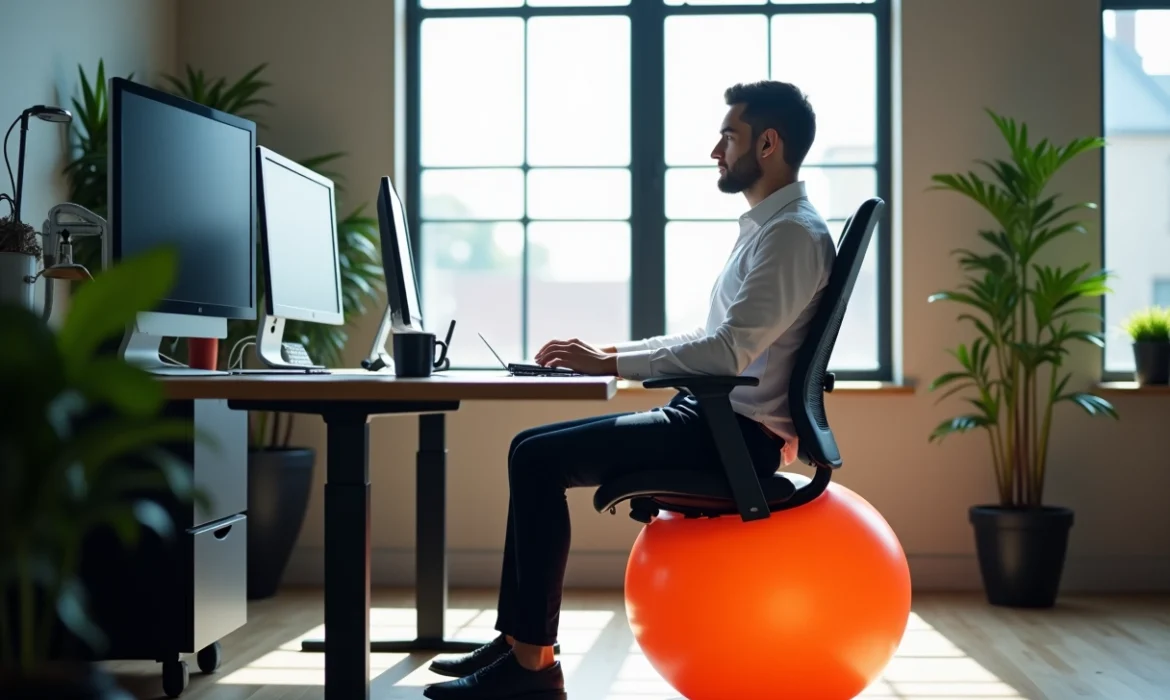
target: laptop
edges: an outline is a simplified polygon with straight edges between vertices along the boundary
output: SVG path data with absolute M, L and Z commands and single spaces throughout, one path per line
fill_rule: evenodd
M 556 376 L 577 377 L 585 375 L 566 368 L 556 367 L 547 367 L 533 364 L 511 363 L 505 363 L 483 335 L 479 333 L 480 338 L 504 368 L 513 376 L 524 376 L 541 377 Z

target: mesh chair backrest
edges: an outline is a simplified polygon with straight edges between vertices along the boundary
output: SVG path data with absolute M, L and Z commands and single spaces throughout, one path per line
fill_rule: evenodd
M 884 204 L 880 198 L 873 198 L 864 202 L 846 224 L 838 245 L 837 253 L 827 286 L 823 294 L 805 340 L 798 354 L 790 382 L 789 403 L 799 441 L 800 459 L 814 466 L 828 468 L 840 467 L 842 461 L 835 438 L 829 426 L 824 404 L 825 382 L 828 364 L 856 281 Z

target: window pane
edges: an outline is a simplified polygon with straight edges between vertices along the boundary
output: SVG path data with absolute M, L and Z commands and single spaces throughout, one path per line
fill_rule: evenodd
M 738 235 L 738 223 L 734 221 L 720 222 L 670 222 L 666 229 L 666 327 L 668 333 L 682 332 L 705 324 L 710 306 L 711 290 L 727 259 Z M 880 233 L 876 232 L 858 276 L 848 310 L 842 325 L 830 364 L 831 368 L 842 370 L 877 370 L 878 315 L 877 256 L 876 241 Z M 835 240 L 839 238 L 845 222 L 836 220 L 827 222 Z
M 591 7 L 604 6 L 624 6 L 630 4 L 630 0 L 528 0 L 528 5 L 536 7 L 593 6 Z
M 716 15 L 712 16 L 672 16 L 665 20 L 665 150 L 667 165 L 709 165 L 711 152 L 717 144 L 721 122 L 728 109 L 723 98 L 724 90 L 737 83 L 768 78 L 768 23 L 764 15 Z M 826 46 L 836 45 L 822 39 Z
M 810 164 L 825 162 L 871 163 L 876 161 L 876 21 L 870 14 L 836 14 L 832 15 L 776 15 L 772 23 L 772 78 L 795 84 L 806 93 L 817 115 L 817 135 L 806 162 Z
M 876 170 L 872 168 L 801 168 L 801 178 L 805 181 L 810 202 L 817 208 L 823 218 L 844 220 L 853 215 L 864 200 L 877 196 L 877 177 Z
M 629 171 L 625 169 L 532 169 L 528 176 L 528 216 L 534 219 L 560 219 L 567 220 L 590 219 L 626 219 L 630 217 L 631 203 L 631 184 Z
M 630 40 L 629 19 L 624 16 L 598 17 L 545 17 L 530 19 L 528 27 L 528 162 L 533 165 L 627 165 L 630 161 Z
M 1114 292 L 1105 296 L 1105 370 L 1131 373 L 1135 368 L 1131 340 L 1121 328 L 1129 314 L 1162 301 L 1158 281 L 1170 276 L 1170 204 L 1165 193 L 1170 192 L 1170 56 L 1165 49 L 1167 32 L 1170 28 L 1170 11 L 1145 10 L 1105 12 L 1103 56 L 1104 78 L 1104 120 L 1106 145 L 1104 153 L 1104 266 L 1116 273 L 1109 285 Z
M 666 266 L 665 271 L 666 321 L 666 333 L 677 333 L 705 325 L 710 305 L 711 290 L 731 251 L 739 232 L 738 221 L 716 222 L 672 222 L 667 224 L 665 235 Z
M 728 194 L 718 190 L 717 183 L 719 175 L 716 167 L 704 168 L 671 168 L 667 170 L 665 182 L 666 214 L 668 219 L 737 219 L 750 208 L 742 194 Z
M 422 209 L 421 216 L 427 219 L 520 219 L 524 210 L 523 172 L 519 169 L 459 170 L 423 170 L 421 177 Z
M 452 365 L 460 367 L 500 367 L 498 363 L 476 334 L 480 332 L 507 361 L 521 356 L 523 228 L 519 222 L 481 223 L 423 224 L 421 228 L 422 298 L 425 325 L 428 329 L 441 334 L 452 318 L 457 321 L 457 349 L 452 351 Z
M 666 0 L 666 4 L 670 6 L 692 5 L 696 6 L 703 5 L 760 5 L 765 4 L 766 0 Z
M 879 225 L 875 230 L 857 279 L 829 364 L 829 369 L 866 371 L 879 369 L 877 352 L 878 346 L 878 241 L 883 234 Z M 830 220 L 829 227 L 835 240 L 839 241 L 845 222 Z
M 515 18 L 426 19 L 421 26 L 421 161 L 423 166 L 519 165 L 523 162 L 524 46 L 523 39 L 524 29 L 523 20 Z
M 523 5 L 523 0 L 421 0 L 421 7 L 429 9 L 476 8 L 493 8 L 518 7 Z
M 624 222 L 560 222 L 556 223 L 534 223 L 529 226 L 529 345 L 525 351 L 529 359 L 548 339 L 576 337 L 598 343 L 616 342 L 628 339 L 630 319 L 630 225 Z

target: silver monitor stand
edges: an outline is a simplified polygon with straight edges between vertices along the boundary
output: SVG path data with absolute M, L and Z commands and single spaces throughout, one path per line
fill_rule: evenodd
M 261 318 L 257 331 L 256 351 L 259 358 L 267 367 L 274 369 L 302 370 L 311 369 L 323 369 L 324 365 L 314 364 L 299 364 L 291 362 L 285 359 L 282 353 L 283 335 L 286 322 L 286 318 L 270 315 L 266 313 Z
M 140 312 L 134 324 L 126 329 L 118 354 L 128 363 L 152 374 L 161 375 L 186 376 L 227 375 L 227 371 L 201 369 L 174 365 L 164 361 L 160 355 L 160 346 L 165 337 L 208 338 L 225 339 L 228 333 L 227 319 L 156 312 Z
M 387 343 L 391 342 L 394 333 L 417 332 L 422 330 L 421 320 L 416 318 L 412 324 L 408 325 L 403 323 L 400 312 L 395 311 L 387 304 L 380 323 L 368 358 L 362 361 L 362 367 L 372 372 L 377 372 L 393 374 L 395 370 L 393 358 L 386 349 Z

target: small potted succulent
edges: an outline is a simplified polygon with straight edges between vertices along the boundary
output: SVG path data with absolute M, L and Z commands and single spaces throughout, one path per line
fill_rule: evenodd
M 36 239 L 36 231 L 30 226 L 9 217 L 0 218 L 0 303 L 13 303 L 33 311 L 34 299 L 34 283 L 27 281 L 35 277 L 41 256 L 41 248 Z
M 1170 383 L 1170 309 L 1154 306 L 1135 312 L 1126 319 L 1123 327 L 1132 340 L 1135 363 L 1135 379 L 1141 385 L 1165 385 Z

